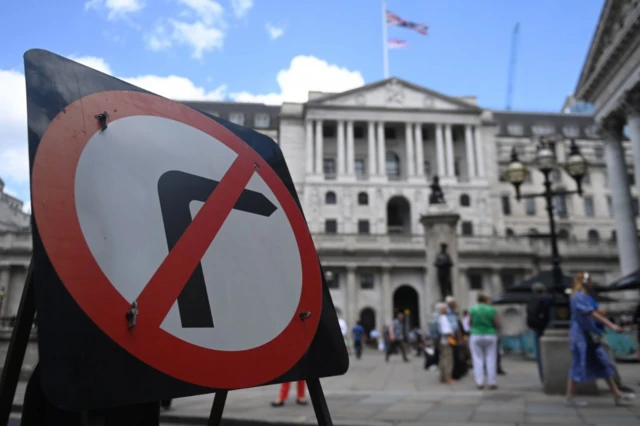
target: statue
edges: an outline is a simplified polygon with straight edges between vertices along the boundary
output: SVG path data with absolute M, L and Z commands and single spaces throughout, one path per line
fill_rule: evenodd
M 444 300 L 447 296 L 452 295 L 451 270 L 453 263 L 447 251 L 447 244 L 443 243 L 440 246 L 441 250 L 436 257 L 434 264 L 437 269 L 438 284 L 439 284 L 442 300 Z
M 431 193 L 429 197 L 429 204 L 444 204 L 445 202 L 443 193 L 441 188 L 439 184 L 439 179 L 437 175 L 433 177 L 433 182 L 430 186 L 431 190 Z

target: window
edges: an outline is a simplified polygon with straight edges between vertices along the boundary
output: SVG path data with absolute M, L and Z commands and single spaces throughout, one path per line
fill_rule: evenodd
M 364 127 L 359 125 L 358 126 L 354 126 L 354 138 L 356 139 L 360 139 L 364 138 Z
M 507 216 L 511 215 L 510 198 L 509 196 L 502 196 L 501 199 L 502 207 L 502 211 L 505 216 Z
M 267 114 L 256 114 L 254 118 L 254 126 L 257 128 L 268 128 L 270 124 L 270 116 Z
M 515 280 L 515 276 L 511 273 L 504 273 L 504 272 L 500 274 L 501 284 L 502 282 L 503 289 L 506 289 L 510 287 L 514 284 Z
M 374 289 L 374 275 L 370 273 L 361 273 L 360 276 L 360 288 L 364 290 L 369 290 Z
M 595 216 L 594 207 L 594 201 L 592 196 L 585 196 L 584 198 L 584 202 L 585 216 L 589 217 L 593 217 Z
M 328 234 L 336 234 L 337 232 L 337 221 L 334 219 L 326 219 L 325 222 L 325 233 Z
M 431 169 L 430 162 L 428 161 L 424 161 L 423 164 L 423 172 L 424 176 L 429 177 L 431 177 Z
M 598 136 L 598 130 L 597 125 L 594 124 L 587 127 L 584 130 L 585 133 L 588 138 L 597 138 Z
M 532 175 L 530 172 L 528 174 L 527 172 L 524 182 L 525 183 L 529 184 L 532 183 Z
M 477 273 L 472 273 L 468 275 L 469 280 L 470 288 L 472 290 L 482 290 L 483 288 L 482 275 Z
M 604 151 L 603 147 L 599 146 L 594 149 L 596 159 L 602 159 L 604 156 Z
M 396 138 L 396 129 L 392 127 L 385 127 L 384 130 L 384 134 L 385 140 L 392 140 Z
M 515 136 L 519 136 L 523 135 L 523 128 L 521 124 L 515 123 L 511 123 L 507 125 L 507 133 L 510 135 Z
M 337 202 L 337 197 L 335 193 L 336 192 L 330 191 L 325 194 L 325 204 L 332 205 L 336 204 Z
M 358 180 L 362 180 L 366 178 L 366 171 L 365 160 L 363 159 L 355 159 L 354 165 L 356 177 Z
M 459 157 L 456 157 L 454 161 L 454 176 L 460 176 L 460 161 L 461 161 Z
M 562 178 L 562 174 L 560 170 L 558 169 L 554 169 L 551 173 L 551 181 L 554 182 L 561 182 Z
M 583 175 L 582 182 L 584 184 L 591 184 L 590 173 L 585 173 L 584 177 Z
M 470 202 L 470 197 L 466 194 L 462 194 L 460 197 L 460 203 L 461 207 L 469 207 L 471 203 Z
M 370 232 L 370 225 L 369 220 L 365 220 L 359 220 L 358 223 L 358 233 L 361 234 L 369 234 Z
M 565 195 L 555 195 L 553 201 L 554 207 L 557 214 L 561 217 L 565 217 L 569 214 L 568 213 Z
M 499 182 L 507 182 L 505 176 L 505 174 L 506 168 L 502 167 L 498 169 L 498 174 Z
M 629 173 L 628 176 L 628 181 L 630 186 L 634 186 L 635 184 L 635 175 L 633 173 Z
M 555 133 L 555 128 L 552 124 L 546 123 L 540 123 L 532 125 L 531 129 L 533 134 L 536 135 L 549 135 Z
M 569 138 L 576 138 L 580 135 L 580 130 L 578 126 L 576 125 L 565 125 L 562 130 L 564 135 L 565 136 Z
M 569 238 L 569 233 L 566 229 L 562 229 L 558 231 L 557 237 L 558 239 L 563 240 L 568 240 Z
M 368 194 L 365 192 L 360 192 L 358 195 L 358 205 L 368 205 Z
M 611 235 L 610 240 L 612 242 L 616 242 L 617 240 L 617 234 L 616 230 L 612 230 L 614 231 L 611 231 Z
M 613 217 L 613 211 L 612 200 L 610 196 L 607 196 L 607 203 L 608 213 L 609 217 Z
M 473 234 L 473 226 L 472 222 L 467 221 L 463 221 L 465 222 L 462 222 L 462 235 L 467 236 L 472 236 Z
M 638 206 L 639 208 L 638 202 L 638 198 L 632 198 L 632 210 L 634 214 L 635 217 L 639 216 L 639 211 Z
M 325 274 L 325 278 L 329 289 L 337 289 L 340 287 L 339 282 L 339 276 L 338 274 L 331 271 L 326 271 Z
M 529 228 L 528 233 L 528 235 L 529 237 L 536 236 L 539 234 L 538 230 L 535 228 Z
M 328 125 L 324 124 L 322 129 L 322 133 L 323 137 L 328 138 L 334 138 L 336 135 L 336 126 L 332 125 Z
M 526 199 L 525 200 L 525 210 L 527 215 L 532 216 L 536 214 L 536 209 L 535 200 L 532 198 L 528 198 Z
M 393 152 L 387 152 L 386 157 L 386 172 L 389 177 L 400 177 L 400 161 L 398 155 Z
M 326 179 L 335 179 L 336 174 L 335 165 L 335 159 L 331 158 L 324 158 L 323 163 L 323 168 L 324 174 Z
M 588 235 L 587 238 L 589 243 L 591 244 L 595 244 L 599 243 L 600 240 L 598 231 L 593 229 L 588 231 Z
M 512 228 L 507 228 L 506 231 L 506 236 L 507 238 L 511 238 L 515 237 L 515 233 Z
M 245 115 L 242 113 L 231 113 L 229 117 L 229 121 L 236 124 L 240 125 L 244 125 L 245 123 Z

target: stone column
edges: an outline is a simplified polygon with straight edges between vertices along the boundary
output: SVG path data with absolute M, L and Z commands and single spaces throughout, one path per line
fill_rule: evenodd
M 313 174 L 314 159 L 313 144 L 313 120 L 307 120 L 305 124 L 306 124 L 305 138 L 306 142 L 305 146 L 306 166 L 306 174 L 308 175 Z
M 346 164 L 347 175 L 354 176 L 354 164 L 355 160 L 354 155 L 354 121 L 348 121 L 346 130 L 347 132 L 346 138 L 347 142 L 346 150 L 347 166 Z
M 370 121 L 368 124 L 368 171 L 369 177 L 376 175 L 376 164 L 377 166 L 376 147 L 375 122 Z
M 471 127 L 467 125 L 465 128 L 465 143 L 467 163 L 467 174 L 469 179 L 476 177 L 475 162 L 474 147 Z
M 316 129 L 315 142 L 315 175 L 323 175 L 323 124 L 322 120 L 316 120 L 315 125 Z
M 384 122 L 377 122 L 377 140 L 378 162 L 378 176 L 386 176 L 386 151 L 384 129 Z
M 454 158 L 454 150 L 452 136 L 452 126 L 449 124 L 445 124 L 445 136 L 446 158 L 446 177 L 455 177 Z
M 459 262 L 457 238 L 457 226 L 460 216 L 452 209 L 448 208 L 446 204 L 430 204 L 426 214 L 420 217 L 420 221 L 424 227 L 424 231 L 426 250 L 427 285 L 430 288 L 434 295 L 432 303 L 436 301 L 443 301 L 443 296 L 438 282 L 437 269 L 434 264 L 437 256 L 440 251 L 441 244 L 447 244 L 447 252 L 453 264 L 451 271 L 451 289 L 454 297 L 460 298 L 459 283 Z
M 438 177 L 442 177 L 446 176 L 446 169 L 444 151 L 443 130 L 441 124 L 436 124 L 436 146 L 437 168 Z
M 640 93 L 634 92 L 627 96 L 626 101 L 626 120 L 628 125 L 629 133 L 633 155 L 633 162 L 636 186 L 640 186 Z
M 413 131 L 411 123 L 405 123 L 405 136 L 406 166 L 406 170 L 407 178 L 412 178 L 415 174 L 415 161 L 414 152 Z
M 347 265 L 347 294 L 345 306 L 347 311 L 347 318 L 346 320 L 350 330 L 354 327 L 357 320 L 357 290 L 356 273 L 356 269 L 355 265 Z
M 484 153 L 481 135 L 481 126 L 474 126 L 474 139 L 476 155 L 477 162 L 476 165 L 476 173 L 478 177 L 484 177 L 485 175 Z
M 0 266 L 0 290 L 3 294 L 2 301 L 0 307 L 0 316 L 4 317 L 8 308 L 9 298 L 10 271 L 9 266 Z
M 391 293 L 390 271 L 390 267 L 385 265 L 386 266 L 382 266 L 382 274 L 381 285 L 382 289 L 381 324 L 381 330 L 382 326 L 391 324 L 393 313 L 393 305 Z
M 640 265 L 640 257 L 635 219 L 632 207 L 632 202 L 627 173 L 627 167 L 622 143 L 623 135 L 623 120 L 614 117 L 603 121 L 603 138 L 605 143 L 607 170 L 613 205 L 616 228 L 617 243 L 620 262 L 621 275 L 626 275 L 636 270 Z
M 422 177 L 424 176 L 424 149 L 423 142 L 422 123 L 416 123 L 414 128 L 415 134 L 414 133 L 415 145 L 416 146 L 415 151 L 416 155 L 415 170 L 417 176 Z
M 344 121 L 338 121 L 337 124 L 337 176 L 340 177 L 345 174 L 345 141 L 344 137 L 345 133 Z

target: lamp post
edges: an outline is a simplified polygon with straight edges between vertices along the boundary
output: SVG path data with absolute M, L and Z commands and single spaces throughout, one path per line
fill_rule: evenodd
M 555 219 L 553 212 L 553 197 L 560 195 L 564 196 L 574 194 L 582 195 L 582 180 L 586 173 L 587 163 L 575 141 L 571 140 L 570 150 L 565 165 L 565 170 L 575 181 L 578 188 L 574 191 L 563 190 L 553 191 L 550 173 L 558 168 L 555 154 L 550 148 L 546 139 L 541 138 L 535 159 L 536 166 L 544 177 L 544 192 L 520 195 L 520 186 L 526 180 L 528 173 L 527 167 L 519 159 L 514 147 L 511 156 L 511 160 L 505 173 L 505 179 L 514 186 L 516 193 L 516 199 L 543 197 L 546 201 L 546 208 L 548 215 L 550 232 L 548 236 L 551 241 L 552 257 L 553 285 L 551 292 L 554 301 L 551 316 L 551 326 L 558 326 L 557 320 L 568 319 L 568 311 L 563 315 L 557 315 L 558 308 L 567 308 L 567 297 L 563 280 L 563 275 L 561 267 L 561 261 L 558 249 Z

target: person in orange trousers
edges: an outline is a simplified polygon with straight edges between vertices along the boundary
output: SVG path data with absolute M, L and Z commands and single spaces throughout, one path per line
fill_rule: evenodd
M 288 397 L 291 383 L 287 382 L 282 384 L 280 389 L 279 398 L 270 404 L 274 407 L 279 407 L 284 405 L 284 403 Z M 299 380 L 301 381 L 297 381 L 297 394 L 296 403 L 300 405 L 307 405 L 307 401 L 305 399 L 305 386 L 306 384 L 304 380 Z

